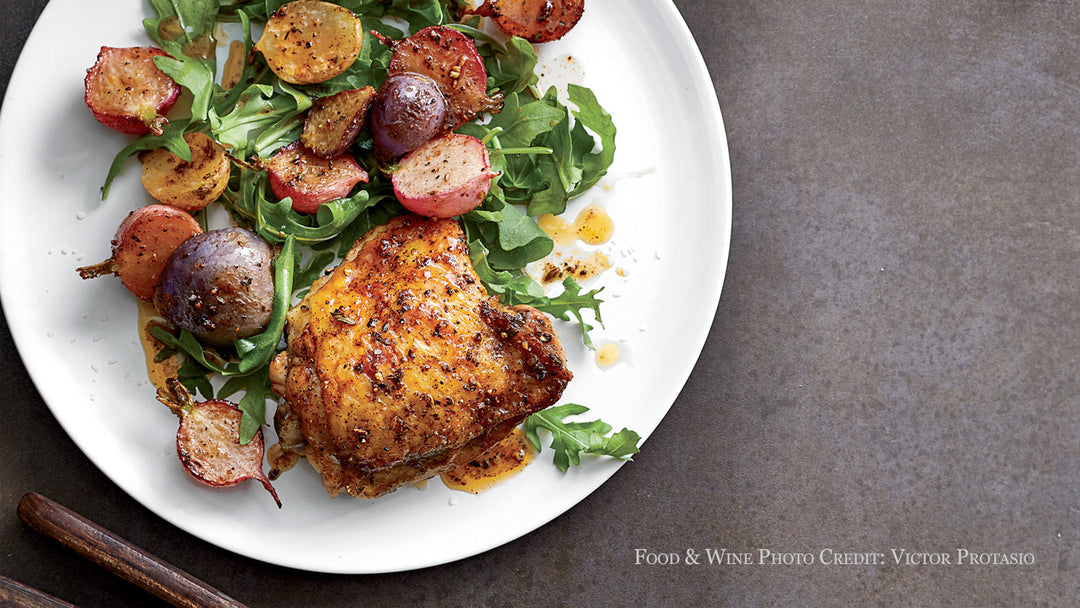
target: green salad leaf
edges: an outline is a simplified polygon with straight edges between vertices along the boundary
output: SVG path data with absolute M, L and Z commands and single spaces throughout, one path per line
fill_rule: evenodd
M 148 36 L 172 57 L 155 57 L 156 66 L 192 93 L 191 116 L 193 121 L 200 122 L 205 121 L 214 95 L 216 67 L 214 29 L 220 5 L 219 0 L 151 0 L 151 4 L 157 13 L 157 17 L 145 19 L 143 24 Z
M 607 435 L 612 431 L 612 426 L 600 420 L 584 422 L 566 422 L 565 418 L 587 412 L 590 408 L 577 404 L 570 403 L 551 407 L 527 417 L 525 425 L 525 435 L 539 454 L 543 450 L 538 431 L 542 428 L 551 434 L 550 446 L 554 452 L 554 464 L 563 472 L 567 471 L 570 465 L 580 465 L 581 453 L 608 456 L 625 460 L 632 460 L 631 456 L 639 452 L 638 445 L 642 438 L 635 432 L 625 428 L 612 435 Z

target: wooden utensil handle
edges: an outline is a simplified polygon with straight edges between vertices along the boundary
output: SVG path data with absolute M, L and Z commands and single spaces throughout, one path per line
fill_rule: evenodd
M 59 504 L 39 494 L 31 492 L 23 496 L 18 506 L 18 514 L 30 527 L 50 537 L 117 575 L 179 608 L 244 608 L 244 606 L 207 584 L 93 523 Z
M 76 608 L 75 606 L 38 590 L 27 586 L 6 577 L 0 576 L 0 606 L 18 606 L 26 608 Z

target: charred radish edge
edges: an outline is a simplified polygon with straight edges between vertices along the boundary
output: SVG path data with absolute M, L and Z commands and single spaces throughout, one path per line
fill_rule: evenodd
M 316 213 L 321 204 L 348 196 L 358 183 L 368 183 L 369 175 L 347 152 L 330 159 L 315 155 L 298 141 L 282 148 L 269 159 L 261 161 L 262 168 L 266 170 L 271 190 L 279 200 L 290 198 L 293 210 L 303 213 Z
M 168 121 L 165 116 L 176 102 L 180 94 L 180 86 L 156 66 L 153 60 L 155 56 L 169 56 L 163 51 L 153 47 L 131 47 L 121 48 L 102 46 L 95 62 L 87 71 L 84 81 L 85 89 L 84 101 L 97 121 L 110 128 L 131 135 L 139 135 L 149 132 L 161 136 Z M 147 71 L 154 74 L 156 82 L 150 82 L 149 86 L 138 94 L 135 104 L 136 108 L 126 109 L 119 102 L 128 95 L 121 90 L 118 100 L 115 90 L 110 90 L 109 85 L 123 85 L 128 79 L 149 82 L 145 77 Z M 109 76 L 119 77 L 123 81 L 111 83 L 102 81 Z
M 584 11 L 584 0 L 486 0 L 479 6 L 475 6 L 475 2 L 469 2 L 463 13 L 488 17 L 506 34 L 521 37 L 533 43 L 549 42 L 564 37 L 579 21 Z
M 196 401 L 178 379 L 170 378 L 157 392 L 157 399 L 168 407 L 180 418 L 180 426 L 177 432 L 177 451 L 179 459 L 187 472 L 199 482 L 211 487 L 227 487 L 236 485 L 248 479 L 256 479 L 270 493 L 279 509 L 283 504 L 262 467 L 265 452 L 261 429 L 252 441 L 244 445 L 239 444 L 238 436 L 229 436 L 229 432 L 235 428 L 238 433 L 240 412 L 236 405 L 224 400 Z M 198 444 L 213 444 L 216 454 L 225 457 L 225 462 L 217 462 L 212 458 L 204 459 L 187 447 Z M 208 419 L 236 415 L 236 425 L 187 424 L 195 417 L 204 416 Z

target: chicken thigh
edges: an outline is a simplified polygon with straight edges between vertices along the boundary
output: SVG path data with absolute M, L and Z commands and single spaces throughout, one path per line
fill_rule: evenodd
M 371 498 L 431 477 L 477 458 L 531 414 L 557 402 L 571 377 L 558 336 L 546 315 L 528 306 L 505 307 L 487 293 L 471 265 L 466 237 L 456 221 L 400 216 L 364 235 L 330 274 L 317 280 L 307 296 L 288 313 L 287 349 L 276 357 L 270 374 L 282 399 L 274 420 L 282 448 L 303 455 L 320 474 L 328 494 Z

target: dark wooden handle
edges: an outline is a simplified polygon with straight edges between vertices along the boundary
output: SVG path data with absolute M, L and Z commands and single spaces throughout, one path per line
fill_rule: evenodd
M 76 608 L 75 606 L 45 593 L 0 575 L 0 606 L 16 606 L 26 608 Z
M 244 608 L 244 606 L 207 584 L 93 523 L 59 504 L 39 494 L 31 492 L 22 497 L 18 506 L 18 514 L 30 527 L 50 537 L 115 574 L 177 607 L 184 608 Z

